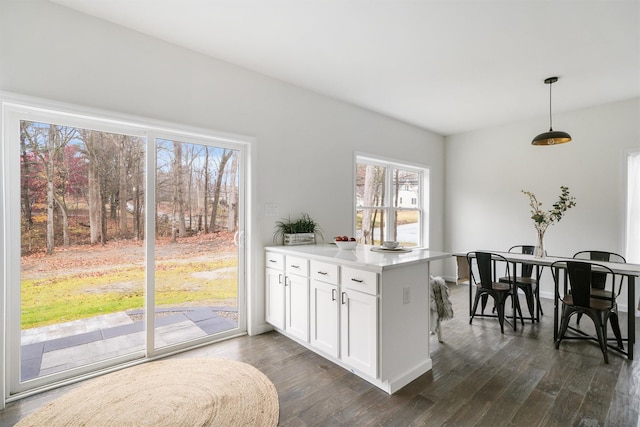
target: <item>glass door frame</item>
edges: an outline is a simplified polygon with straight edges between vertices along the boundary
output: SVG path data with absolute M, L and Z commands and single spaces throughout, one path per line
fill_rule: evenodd
M 34 100 L 24 101 L 19 97 L 17 101 L 2 101 L 2 145 L 0 153 L 0 166 L 4 172 L 0 176 L 2 207 L 0 213 L 2 245 L 0 259 L 4 290 L 0 295 L 4 316 L 0 316 L 0 328 L 5 331 L 0 348 L 0 364 L 4 378 L 0 379 L 1 394 L 0 409 L 4 408 L 5 403 L 47 389 L 88 378 L 119 367 L 170 354 L 223 339 L 246 334 L 248 313 L 247 308 L 247 262 L 250 252 L 243 237 L 251 221 L 248 210 L 250 189 L 249 171 L 251 144 L 253 139 L 234 135 L 218 134 L 212 131 L 156 122 L 143 119 L 117 116 L 111 113 L 90 111 L 83 108 Z M 152 272 L 154 265 L 153 246 L 155 242 L 155 191 L 145 191 L 145 212 L 153 213 L 145 218 L 145 317 L 146 341 L 144 350 L 21 382 L 20 377 L 21 317 L 20 294 L 21 268 L 9 268 L 20 265 L 21 250 L 20 199 L 20 164 L 16 160 L 20 154 L 20 120 L 48 122 L 54 124 L 137 136 L 146 139 L 145 166 L 145 189 L 154 189 L 155 179 L 156 138 L 168 138 L 211 146 L 231 148 L 240 152 L 238 190 L 238 230 L 240 237 L 238 247 L 238 327 L 226 332 L 154 350 L 154 314 L 154 289 Z
M 238 234 L 243 237 L 246 223 L 247 149 L 245 145 L 239 146 L 219 138 L 204 138 L 200 136 L 162 131 L 149 131 L 147 134 L 149 150 L 154 152 L 146 157 L 146 169 L 154 171 L 145 178 L 150 188 L 155 188 L 157 139 L 174 140 L 181 143 L 185 143 L 207 145 L 212 147 L 233 149 L 240 153 L 240 161 L 238 167 L 239 180 L 238 185 L 238 192 L 240 196 L 238 202 Z M 198 339 L 181 342 L 169 346 L 156 348 L 155 341 L 155 314 L 155 297 L 155 276 L 147 276 L 146 281 L 145 305 L 146 345 L 147 357 L 151 358 L 173 353 L 177 351 L 212 342 L 212 337 L 208 336 Z M 216 340 L 245 334 L 247 330 L 246 265 L 246 247 L 243 243 L 243 239 L 238 239 L 238 327 L 215 335 Z M 146 218 L 145 226 L 145 245 L 146 255 L 145 259 L 145 272 L 154 271 L 154 258 L 156 214 Z M 147 191 L 145 195 L 145 208 L 147 212 L 155 212 L 155 192 Z

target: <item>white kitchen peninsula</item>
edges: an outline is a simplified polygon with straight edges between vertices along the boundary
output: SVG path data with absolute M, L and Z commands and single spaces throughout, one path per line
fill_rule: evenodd
M 331 244 L 292 246 L 274 246 L 265 248 L 266 319 L 276 330 L 391 394 L 432 368 L 429 346 L 429 265 L 431 261 L 449 258 L 451 254 L 426 250 L 414 249 L 409 252 L 373 252 L 370 246 L 358 245 L 355 250 L 341 250 Z

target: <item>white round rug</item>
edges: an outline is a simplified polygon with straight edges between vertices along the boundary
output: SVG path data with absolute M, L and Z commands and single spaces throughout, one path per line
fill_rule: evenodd
M 233 360 L 213 359 L 173 359 L 149 362 L 92 379 L 21 420 L 16 426 L 89 426 L 93 427 L 134 426 L 277 426 L 279 417 L 278 395 L 274 385 L 264 374 L 250 365 Z

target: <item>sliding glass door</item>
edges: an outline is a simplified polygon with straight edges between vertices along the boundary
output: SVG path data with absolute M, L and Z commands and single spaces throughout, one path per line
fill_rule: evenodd
M 12 253 L 19 253 L 19 277 L 8 283 L 20 310 L 15 312 L 10 325 L 14 333 L 20 332 L 19 347 L 13 348 L 14 361 L 20 365 L 18 378 L 21 383 L 116 358 L 144 354 L 144 335 L 129 312 L 144 309 L 145 274 L 144 267 L 143 227 L 145 137 L 58 124 L 54 122 L 20 120 L 20 130 L 19 179 L 9 179 L 9 188 L 19 188 L 19 206 L 13 206 L 15 212 L 19 210 L 20 238 L 19 247 L 12 246 Z
M 112 366 L 241 333 L 246 329 L 244 302 L 244 252 L 239 242 L 244 222 L 244 145 L 201 134 L 159 131 L 151 127 L 17 106 L 5 113 L 4 182 L 4 222 L 7 310 L 7 345 L 5 353 L 10 395 Z
M 238 191 L 240 154 L 238 150 L 173 139 L 156 138 L 155 225 L 154 267 L 155 278 L 154 285 L 155 324 L 154 347 L 161 348 L 233 330 L 238 327 L 238 290 L 239 258 L 237 242 L 239 197 Z

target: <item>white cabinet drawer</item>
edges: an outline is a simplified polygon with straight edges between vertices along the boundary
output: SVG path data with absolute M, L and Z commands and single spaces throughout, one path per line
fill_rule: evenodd
M 285 270 L 287 275 L 292 274 L 305 277 L 308 277 L 309 273 L 309 269 L 308 267 L 309 263 L 307 259 L 289 256 L 286 256 L 285 263 L 286 261 L 286 266 Z
M 334 264 L 325 263 L 313 260 L 310 263 L 310 271 L 311 278 L 324 282 L 334 284 L 338 284 L 338 266 Z
M 378 291 L 378 285 L 377 287 L 378 277 L 377 273 L 368 271 L 350 268 L 346 267 L 342 267 L 341 283 L 343 287 L 373 295 L 377 295 Z
M 265 263 L 265 268 L 271 268 L 280 270 L 284 270 L 284 260 L 285 258 L 283 254 L 279 254 L 271 252 L 266 252 Z

